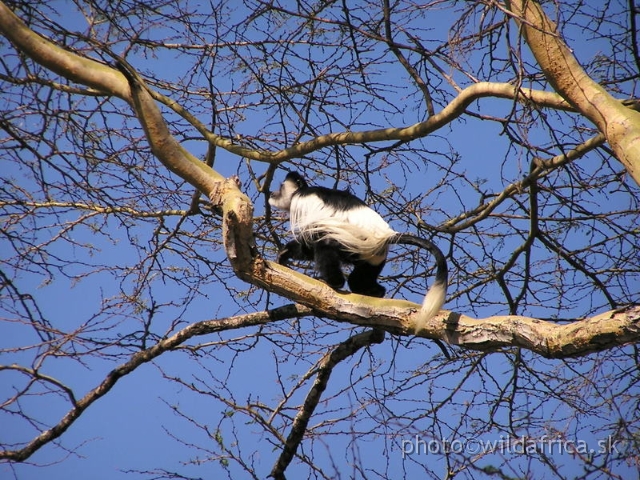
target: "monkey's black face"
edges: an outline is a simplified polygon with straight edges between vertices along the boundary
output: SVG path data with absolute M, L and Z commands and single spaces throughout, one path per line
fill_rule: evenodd
M 275 208 L 283 210 L 289 211 L 291 206 L 291 201 L 293 196 L 299 188 L 298 183 L 288 177 L 287 177 L 280 187 L 280 189 L 274 192 L 272 192 L 269 198 L 269 204 Z
M 285 179 L 285 181 L 290 181 L 296 184 L 299 190 L 300 189 L 304 189 L 308 187 L 308 185 L 306 181 L 299 173 L 294 171 L 290 171 L 287 175 Z

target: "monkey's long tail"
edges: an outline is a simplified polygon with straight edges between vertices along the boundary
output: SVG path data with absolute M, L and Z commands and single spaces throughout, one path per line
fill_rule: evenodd
M 448 283 L 448 269 L 446 259 L 441 250 L 432 242 L 426 239 L 408 234 L 397 233 L 396 235 L 390 238 L 389 243 L 396 244 L 406 244 L 420 247 L 426 249 L 435 257 L 436 263 L 436 274 L 434 282 L 427 292 L 423 301 L 421 309 L 417 317 L 416 328 L 416 332 L 424 328 L 426 322 L 436 315 L 441 309 L 446 300 L 446 296 Z

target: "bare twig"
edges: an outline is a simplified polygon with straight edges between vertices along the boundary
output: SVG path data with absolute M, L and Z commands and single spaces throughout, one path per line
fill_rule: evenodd
M 153 360 L 162 354 L 176 348 L 191 338 L 223 331 L 265 324 L 279 320 L 306 316 L 312 312 L 308 309 L 297 305 L 288 305 L 276 309 L 217 320 L 209 320 L 193 323 L 173 335 L 158 342 L 151 347 L 133 354 L 129 360 L 112 370 L 99 385 L 90 391 L 82 398 L 74 402 L 73 408 L 54 426 L 44 431 L 21 449 L 0 451 L 0 460 L 23 461 L 27 459 L 43 446 L 61 436 L 82 414 L 89 407 L 95 402 L 110 391 L 120 379 L 136 370 L 140 366 Z M 72 392 L 67 391 L 68 395 L 73 398 Z M 12 368 L 0 366 L 0 370 L 4 368 Z M 43 378 L 50 382 L 50 378 Z

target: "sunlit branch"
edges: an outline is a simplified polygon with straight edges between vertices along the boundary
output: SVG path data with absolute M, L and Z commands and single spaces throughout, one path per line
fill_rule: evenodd
M 56 201 L 40 202 L 18 201 L 4 201 L 0 200 L 0 208 L 9 207 L 25 207 L 33 210 L 46 209 L 66 209 L 85 210 L 101 214 L 125 214 L 139 218 L 150 218 L 170 216 L 182 216 L 187 215 L 190 211 L 176 209 L 149 211 L 144 211 L 128 207 L 114 206 L 103 206 L 78 202 L 64 202 Z
M 576 318 L 564 324 L 516 315 L 494 316 L 480 319 L 445 310 L 431 320 L 425 328 L 419 332 L 419 336 L 474 350 L 493 351 L 510 347 L 521 347 L 548 358 L 563 358 L 581 356 L 597 351 L 640 341 L 640 305 L 610 311 L 588 318 Z M 416 335 L 412 319 L 419 309 L 419 305 L 402 300 L 383 299 L 336 292 L 321 282 L 279 265 L 269 262 L 266 266 L 260 258 L 255 261 L 252 274 L 242 277 L 251 283 L 263 286 L 270 286 L 272 291 L 285 294 L 293 300 L 311 308 L 319 315 L 337 320 L 367 327 L 377 327 L 397 335 Z
M 375 326 L 400 335 L 415 334 L 412 318 L 415 307 L 412 303 L 337 293 L 314 279 L 298 274 L 287 268 L 267 262 L 257 256 L 253 241 L 253 212 L 251 203 L 233 181 L 221 181 L 222 177 L 184 149 L 170 133 L 154 98 L 139 75 L 122 61 L 120 67 L 124 75 L 110 68 L 62 49 L 29 30 L 3 5 L 0 9 L 0 28 L 24 51 L 36 60 L 75 81 L 82 82 L 111 94 L 123 96 L 135 109 L 154 153 L 166 167 L 208 195 L 214 205 L 223 207 L 223 237 L 228 258 L 239 278 L 312 308 L 323 316 L 360 325 Z M 515 99 L 553 108 L 570 109 L 568 103 L 554 93 L 521 88 L 508 84 L 478 83 L 466 88 L 440 112 L 423 122 L 407 127 L 382 129 L 359 132 L 346 132 L 323 135 L 275 153 L 256 151 L 249 158 L 278 162 L 289 158 L 298 157 L 329 145 L 350 144 L 391 140 L 408 140 L 425 136 L 462 114 L 472 101 L 487 97 Z M 553 330 L 563 326 L 542 324 L 541 328 L 530 328 L 537 320 L 511 316 L 507 321 L 525 325 L 535 333 L 531 339 L 524 335 L 513 335 L 503 321 L 477 321 L 451 313 L 437 317 L 433 329 L 421 335 L 474 349 L 497 348 L 512 345 L 521 346 L 546 356 L 582 355 L 594 350 L 599 333 L 609 328 L 608 323 L 595 327 L 577 350 L 566 349 L 573 339 Z M 524 181 L 514 183 L 492 202 L 477 212 L 470 212 L 465 215 L 488 215 L 506 196 L 514 194 L 543 173 L 581 155 L 582 151 L 602 143 L 602 137 L 596 137 L 573 151 L 540 164 Z M 619 345 L 637 339 L 637 318 L 626 316 L 620 326 L 620 334 L 609 345 Z M 465 228 L 464 218 L 455 218 L 444 227 Z M 548 349 L 549 334 L 560 337 L 558 346 Z M 482 329 L 493 330 L 494 335 L 485 336 L 477 333 Z M 207 139 L 218 145 L 219 138 L 212 134 Z M 620 321 L 624 315 L 607 313 Z M 132 88 L 122 86 L 126 76 Z M 467 333 L 467 327 L 476 332 L 477 336 Z M 7 28 L 14 28 L 16 32 L 7 33 Z
M 158 93 L 145 88 L 146 95 L 167 105 L 192 124 L 208 142 L 243 157 L 266 162 L 278 163 L 307 154 L 328 146 L 356 144 L 389 141 L 408 141 L 426 136 L 460 116 L 474 100 L 491 97 L 530 102 L 540 107 L 572 111 L 573 107 L 556 93 L 518 87 L 507 83 L 479 82 L 464 89 L 442 110 L 425 121 L 409 126 L 360 131 L 350 131 L 326 134 L 278 151 L 257 150 L 240 145 L 232 140 L 213 133 L 193 115 L 176 102 Z M 32 31 L 4 4 L 0 2 L 0 31 L 21 50 L 42 65 L 71 80 L 101 91 L 108 95 L 115 95 L 129 102 L 133 101 L 127 80 L 121 72 L 97 61 L 86 58 L 64 49 Z M 154 108 L 149 101 L 137 99 L 138 108 L 144 104 L 146 109 Z M 174 153 L 181 149 L 180 145 L 170 148 Z M 143 85 L 143 81 L 138 77 L 137 83 Z M 156 146 L 155 154 L 162 151 Z M 182 150 L 182 155 L 189 155 Z M 172 142 L 165 136 L 166 141 Z
M 248 151 L 243 150 L 244 156 L 251 159 L 273 163 L 280 163 L 289 159 L 301 157 L 310 153 L 329 146 L 344 145 L 349 145 L 390 141 L 408 141 L 424 137 L 436 131 L 464 113 L 466 108 L 473 102 L 480 99 L 489 97 L 531 102 L 539 106 L 563 110 L 572 110 L 569 104 L 555 93 L 517 87 L 507 83 L 501 83 L 480 82 L 466 88 L 442 110 L 432 116 L 428 120 L 406 127 L 393 127 L 373 130 L 340 132 L 321 135 L 310 140 L 302 142 L 279 151 L 272 152 L 261 150 Z M 208 131 L 203 124 L 194 124 L 200 133 L 210 142 L 222 148 L 230 150 L 231 141 Z
M 190 183 L 204 193 L 209 194 L 213 189 L 215 184 L 224 179 L 221 175 L 192 155 L 185 149 L 180 144 L 171 134 L 159 108 L 140 76 L 125 62 L 121 60 L 119 67 L 130 83 L 131 90 L 132 104 L 143 127 L 152 151 L 157 158 L 171 171 Z
M 86 58 L 64 49 L 29 29 L 4 3 L 0 2 L 0 31 L 22 51 L 40 64 L 63 77 L 98 90 L 110 95 L 114 95 L 125 100 L 129 100 L 129 87 L 127 81 L 121 73 L 105 64 Z
M 604 135 L 618 158 L 623 164 L 636 183 L 640 185 L 640 113 L 626 107 L 612 96 L 606 89 L 591 78 L 579 63 L 571 50 L 563 41 L 554 22 L 546 15 L 539 2 L 532 0 L 505 0 L 504 4 L 513 14 L 522 31 L 523 36 L 540 67 L 549 82 L 558 93 L 579 112 L 593 122 Z
M 461 115 L 472 102 L 484 98 L 493 97 L 519 101 L 525 103 L 531 102 L 541 108 L 572 111 L 572 107 L 557 94 L 528 88 L 520 88 L 508 83 L 479 82 L 466 88 L 440 112 L 431 116 L 428 120 L 408 127 L 390 128 L 372 130 L 340 132 L 321 135 L 311 140 L 297 143 L 291 147 L 276 151 L 261 150 L 245 147 L 230 139 L 211 132 L 206 125 L 177 102 L 157 92 L 148 90 L 153 97 L 176 112 L 191 124 L 211 144 L 243 157 L 276 164 L 305 155 L 326 147 L 340 145 L 349 145 L 387 141 L 408 141 L 429 135 Z

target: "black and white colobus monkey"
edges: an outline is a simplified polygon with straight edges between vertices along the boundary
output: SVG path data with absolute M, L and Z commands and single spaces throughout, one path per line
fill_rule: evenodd
M 390 244 L 409 244 L 427 249 L 435 256 L 437 271 L 434 283 L 425 296 L 417 321 L 417 331 L 428 320 L 437 314 L 445 302 L 448 274 L 446 259 L 440 249 L 430 241 L 416 236 L 395 232 L 379 214 L 350 192 L 316 186 L 309 187 L 304 178 L 296 172 L 289 172 L 279 190 L 270 194 L 269 205 L 289 212 L 290 226 L 294 237 L 279 254 L 278 263 L 285 265 L 290 259 L 313 260 L 320 278 L 334 289 L 341 289 L 345 282 L 342 268 L 343 263 L 353 264 L 353 269 L 347 279 L 351 292 L 382 298 L 386 290 L 376 280 L 384 267 Z

